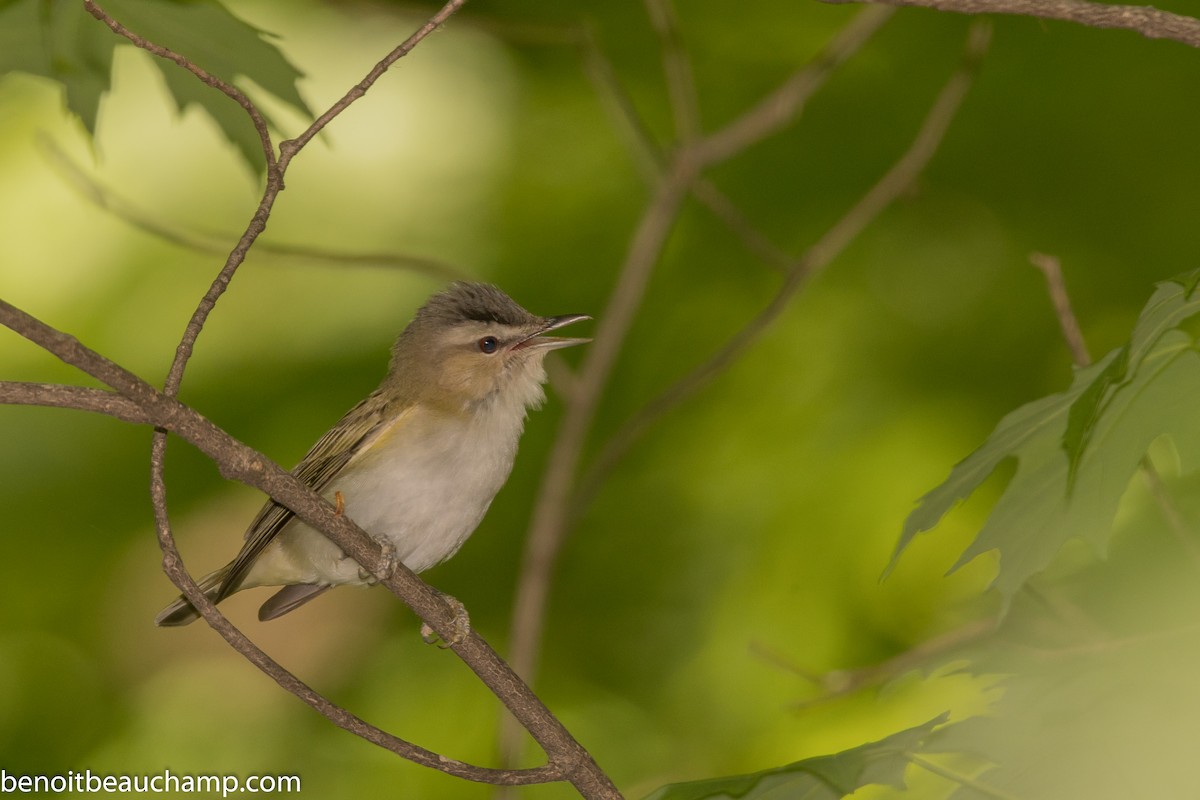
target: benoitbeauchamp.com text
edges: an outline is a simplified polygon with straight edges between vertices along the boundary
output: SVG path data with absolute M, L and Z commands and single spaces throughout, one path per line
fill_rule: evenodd
M 157 774 L 143 775 L 99 774 L 89 770 L 69 771 L 64 775 L 33 775 L 13 774 L 0 767 L 0 795 L 20 793 L 38 794 L 89 793 L 203 793 L 225 797 L 242 793 L 298 793 L 302 786 L 298 775 L 254 775 L 246 776 L 207 774 L 197 775 L 172 773 L 169 769 Z

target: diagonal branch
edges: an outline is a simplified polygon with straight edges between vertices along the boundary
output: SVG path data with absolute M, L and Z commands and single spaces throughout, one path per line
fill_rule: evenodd
M 545 468 L 525 546 L 513 613 L 510 657 L 514 670 L 532 685 L 543 632 L 546 605 L 555 564 L 562 545 L 574 481 L 582 451 L 602 394 L 643 296 L 651 272 L 674 225 L 693 175 L 690 162 L 681 161 L 661 183 L 658 191 L 645 210 L 630 245 L 620 275 L 597 326 L 594 342 L 580 370 Z M 508 728 L 501 737 L 506 764 L 513 762 L 516 744 Z
M 56 384 L 4 381 L 0 381 L 0 404 L 11 405 L 30 405 L 84 410 L 109 416 L 122 421 L 137 424 L 152 424 L 153 420 L 138 404 L 115 392 L 97 389 Z
M 702 133 L 696 88 L 691 64 L 681 40 L 676 13 L 670 0 L 645 0 L 646 11 L 652 26 L 659 39 L 669 99 L 677 139 L 683 147 L 691 146 Z
M 1173 40 L 1194 47 L 1200 47 L 1200 20 L 1145 6 L 1106 4 L 1096 3 L 1085 0 L 869 0 L 883 5 L 924 7 L 943 11 L 972 14 L 987 13 L 1011 14 L 1078 23 L 1090 27 L 1106 29 L 1123 29 L 1137 32 L 1148 38 Z M 864 0 L 821 0 L 831 4 L 845 4 Z
M 237 440 L 199 414 L 78 341 L 0 299 L 0 323 L 116 390 L 125 402 L 134 404 L 154 427 L 178 435 L 212 459 L 224 476 L 256 487 L 294 511 L 299 518 L 323 533 L 365 568 L 382 575 L 388 565 L 377 543 L 296 477 Z M 586 798 L 615 798 L 620 796 L 607 777 L 554 716 L 475 631 L 471 631 L 451 648 L 481 679 L 545 749 L 551 765 L 535 773 L 536 779 L 570 780 Z M 491 771 L 449 760 L 377 730 L 357 727 L 358 718 L 328 702 L 264 654 L 226 621 L 198 588 L 181 563 L 167 524 L 160 527 L 160 541 L 164 542 L 164 569 L 210 624 L 251 661 L 283 686 L 339 725 L 419 763 L 440 769 L 446 764 L 468 779 L 528 783 L 529 774 L 509 771 Z M 449 642 L 454 632 L 455 614 L 442 595 L 401 564 L 395 564 L 391 575 L 379 581 Z M 67 387 L 63 397 L 74 395 L 81 405 L 99 411 L 99 396 L 89 391 Z M 156 515 L 165 514 L 160 470 L 152 477 Z M 0 384 L 0 396 L 19 394 L 20 384 Z M 33 384 L 28 396 L 51 397 L 42 384 Z M 162 445 L 155 445 L 155 454 L 161 468 Z M 116 403 L 115 411 L 128 412 L 128 404 Z M 392 749 L 405 744 L 405 753 Z
M 801 69 L 759 105 L 721 133 L 689 142 L 667 158 L 645 133 L 645 129 L 602 58 L 593 57 L 589 65 L 638 139 L 644 141 L 649 163 L 658 169 L 655 194 L 643 213 L 630 244 L 616 284 L 601 316 L 594 342 L 581 367 L 575 391 L 570 395 L 545 468 L 525 545 L 512 616 L 510 658 L 515 671 L 533 684 L 544 630 L 545 612 L 555 567 L 574 514 L 579 507 L 577 475 L 582 454 L 603 391 L 643 297 L 646 285 L 689 192 L 693 192 L 746 239 L 751 248 L 770 257 L 774 249 L 701 174 L 702 168 L 740 153 L 748 145 L 794 121 L 809 96 L 824 84 L 831 72 L 857 50 L 890 15 L 890 11 L 869 9 L 857 15 L 814 62 Z M 664 46 L 664 62 L 677 130 L 685 137 L 694 108 L 690 100 L 690 76 L 684 53 L 680 52 L 667 0 L 649 0 L 647 5 Z M 506 722 L 500 737 L 503 763 L 514 764 L 518 746 L 512 726 Z
M 88 202 L 139 230 L 182 248 L 202 253 L 225 255 L 230 234 L 188 229 L 159 219 L 90 175 L 53 140 L 44 135 L 39 137 L 39 144 L 52 166 L 58 170 L 66 183 Z M 436 258 L 410 254 L 379 252 L 347 252 L 303 245 L 279 244 L 260 239 L 255 245 L 259 257 L 266 256 L 355 267 L 373 267 L 403 269 L 443 280 L 468 280 L 472 277 L 463 267 Z
M 391 572 L 382 582 L 447 641 L 452 640 L 454 613 L 443 596 L 401 565 L 385 565 L 377 543 L 298 480 L 175 400 L 187 363 L 206 320 L 266 225 L 276 198 L 284 188 L 283 175 L 292 158 L 324 127 L 369 89 L 391 65 L 404 56 L 463 5 L 466 0 L 450 0 L 427 23 L 383 59 L 358 83 L 297 138 L 281 143 L 279 160 L 269 161 L 264 193 L 249 223 L 186 326 L 161 393 L 123 369 L 39 321 L 0 301 L 0 320 L 98 378 L 141 406 L 157 427 L 151 452 L 152 494 L 165 571 L 212 626 L 218 627 L 220 616 L 179 561 L 166 510 L 164 471 L 166 432 L 173 432 L 195 445 L 218 464 L 223 474 L 260 488 L 338 545 L 346 554 L 374 573 Z M 530 690 L 478 635 L 472 632 L 451 647 L 529 731 L 550 757 L 555 774 L 570 782 L 587 798 L 620 798 L 619 792 L 588 754 Z M 151 51 L 199 74 L 186 59 L 162 48 L 146 47 Z M 91 12 L 119 34 L 127 35 L 117 22 L 87 0 Z M 272 674 L 286 688 L 297 688 L 284 676 Z M 261 667 L 267 665 L 261 659 L 247 655 Z
M 626 132 L 640 171 L 652 186 L 662 179 L 667 168 L 667 157 L 652 136 L 630 97 L 621 84 L 611 64 L 600 50 L 589 30 L 585 29 L 578 37 L 585 70 L 595 86 L 599 97 L 621 129 Z M 696 176 L 691 188 L 693 196 L 742 241 L 744 247 L 757 258 L 774 267 L 784 269 L 790 262 L 790 258 L 758 231 L 729 197 L 704 176 Z
M 466 0 L 449 0 L 443 7 L 406 40 L 395 48 L 369 71 L 367 75 L 314 121 L 306 130 L 294 139 L 282 142 L 280 146 L 281 154 L 280 160 L 284 170 L 293 157 L 335 118 L 366 93 L 385 72 L 397 61 L 408 54 L 423 40 L 444 23 L 465 4 Z
M 821 52 L 813 61 L 794 73 L 791 77 L 752 108 L 722 128 L 704 138 L 697 147 L 697 158 L 706 165 L 721 162 L 741 152 L 753 144 L 781 130 L 795 119 L 808 101 L 825 83 L 832 72 L 861 49 L 863 45 L 894 13 L 888 8 L 870 7 L 858 13 Z

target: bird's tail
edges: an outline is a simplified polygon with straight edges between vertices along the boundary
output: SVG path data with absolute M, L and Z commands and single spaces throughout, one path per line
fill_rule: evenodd
M 187 599 L 182 595 L 156 615 L 155 624 L 159 626 L 180 626 L 188 624 L 200 617 L 199 613 Z M 229 570 L 228 565 L 202 578 L 197 585 L 211 601 L 217 602 L 220 589 Z

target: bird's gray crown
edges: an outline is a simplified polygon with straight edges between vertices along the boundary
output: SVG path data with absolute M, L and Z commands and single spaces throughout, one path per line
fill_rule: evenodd
M 431 297 L 418 313 L 418 317 L 448 325 L 466 321 L 489 322 L 515 326 L 528 325 L 536 322 L 536 318 L 520 306 L 501 290 L 491 284 L 464 282 L 456 282 L 447 289 Z

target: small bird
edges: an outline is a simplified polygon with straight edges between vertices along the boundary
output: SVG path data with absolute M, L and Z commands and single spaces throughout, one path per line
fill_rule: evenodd
M 527 411 L 544 402 L 544 357 L 549 351 L 591 341 L 584 338 L 557 338 L 544 334 L 589 317 L 577 314 L 549 317 L 533 316 L 494 285 L 461 282 L 430 298 L 400 335 L 393 348 L 389 370 L 378 389 L 344 415 L 306 454 L 292 473 L 339 508 L 381 544 L 386 554 L 419 573 L 453 556 L 473 532 L 511 471 Z M 376 580 L 330 540 L 294 516 L 287 508 L 271 499 L 250 523 L 241 552 L 226 566 L 204 577 L 198 585 L 215 604 L 240 590 L 261 586 L 284 586 L 259 609 L 259 620 L 273 619 L 291 611 L 337 584 L 370 584 Z M 155 618 L 157 626 L 188 624 L 200 615 L 182 595 Z

